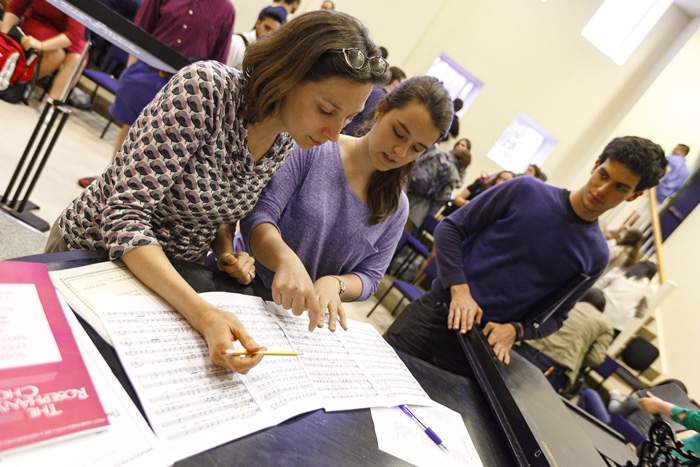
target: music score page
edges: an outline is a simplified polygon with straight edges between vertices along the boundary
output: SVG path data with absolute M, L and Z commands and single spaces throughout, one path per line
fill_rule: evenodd
M 290 312 L 257 297 L 221 292 L 201 293 L 203 298 L 223 310 L 235 313 L 258 343 L 272 350 L 291 350 L 303 353 L 299 356 L 267 356 L 246 375 L 236 374 L 211 363 L 206 342 L 179 313 L 153 297 L 122 295 L 96 295 L 91 297 L 158 438 L 172 449 L 174 458 L 179 460 L 281 422 L 297 415 L 322 408 L 328 411 L 395 406 L 400 404 L 429 405 L 433 403 L 394 351 L 370 324 L 348 320 L 349 331 L 329 332 L 327 327 L 309 333 L 307 316 L 296 317 Z

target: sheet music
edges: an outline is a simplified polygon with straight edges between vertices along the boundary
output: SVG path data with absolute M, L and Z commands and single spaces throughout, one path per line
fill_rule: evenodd
M 113 340 L 116 349 L 156 434 L 172 448 L 175 459 L 181 459 L 267 427 L 275 425 L 293 416 L 323 407 L 329 410 L 344 410 L 409 403 L 428 405 L 432 402 L 393 351 L 369 324 L 349 321 L 350 330 L 332 333 L 326 328 L 309 333 L 307 320 L 255 297 L 226 293 L 204 293 L 202 297 L 223 310 L 234 312 L 259 344 L 275 350 L 297 350 L 304 354 L 297 357 L 267 357 L 247 375 L 236 374 L 211 364 L 204 339 L 177 313 L 159 301 L 143 296 L 93 296 L 93 301 Z M 364 347 L 379 346 L 380 342 L 387 350 L 358 358 L 349 346 L 362 343 Z M 387 377 L 413 381 L 404 389 L 390 388 Z M 341 334 L 354 335 L 345 344 Z M 390 368 L 384 378 L 376 374 Z M 368 360 L 378 361 L 378 366 L 369 365 Z
M 103 262 L 77 268 L 49 272 L 50 276 L 55 287 L 66 299 L 73 310 L 79 315 L 107 342 L 112 345 L 108 334 L 98 315 L 97 315 L 89 298 L 90 295 L 137 295 L 156 296 L 154 292 L 133 275 L 122 261 L 118 260 L 113 262 Z
M 177 461 L 273 424 L 262 411 L 237 375 L 210 362 L 205 341 L 180 314 L 152 297 L 134 296 L 92 296 L 93 302 L 109 331 L 125 370 L 137 393 L 153 429 L 158 437 L 169 445 Z
M 103 431 L 84 434 L 35 447 L 0 455 L 0 466 L 12 466 L 46 465 L 71 467 L 80 466 L 131 466 L 156 467 L 172 465 L 172 461 L 129 397 L 62 298 L 63 308 L 88 371 L 109 419 L 110 426 Z

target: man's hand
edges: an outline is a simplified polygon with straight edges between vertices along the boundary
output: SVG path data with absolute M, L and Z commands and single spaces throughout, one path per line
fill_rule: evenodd
M 500 361 L 506 365 L 508 365 L 510 360 L 509 353 L 516 339 L 516 331 L 513 325 L 509 323 L 501 324 L 493 322 L 489 322 L 483 327 L 483 332 L 497 357 Z
M 447 323 L 448 329 L 458 330 L 462 334 L 466 334 L 466 332 L 472 329 L 474 322 L 480 324 L 483 312 L 471 295 L 467 283 L 450 286 L 451 298 Z

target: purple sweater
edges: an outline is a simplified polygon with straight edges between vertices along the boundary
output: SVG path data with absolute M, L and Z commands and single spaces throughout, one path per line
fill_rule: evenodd
M 524 320 L 543 311 L 539 307 L 542 301 L 568 283 L 572 278 L 581 273 L 591 276 L 591 280 L 568 300 L 553 316 L 536 330 L 530 326 L 525 327 L 525 339 L 541 338 L 559 329 L 571 308 L 602 273 L 608 261 L 608 247 L 597 222 L 582 221 L 574 212 L 568 198 L 568 191 L 547 185 L 531 177 L 520 177 L 496 186 L 484 192 L 441 222 L 435 232 L 438 278 L 433 281 L 432 289 L 443 301 L 450 301 L 449 286 L 467 282 L 473 297 L 484 312 L 482 323 L 490 321 L 501 323 Z
M 257 225 L 268 222 L 276 226 L 285 242 L 300 258 L 313 281 L 323 276 L 353 273 L 362 280 L 363 288 L 358 300 L 364 300 L 373 295 L 390 262 L 407 218 L 408 206 L 406 196 L 402 193 L 397 211 L 383 222 L 370 226 L 367 222 L 370 212 L 366 204 L 353 193 L 345 176 L 338 144 L 329 142 L 319 147 L 304 151 L 295 145 L 286 162 L 276 173 L 263 191 L 254 209 L 240 224 L 241 232 L 234 238 L 234 250 L 250 252 L 249 243 L 250 234 Z M 256 271 L 266 288 L 271 289 L 274 273 L 260 263 L 256 263 Z

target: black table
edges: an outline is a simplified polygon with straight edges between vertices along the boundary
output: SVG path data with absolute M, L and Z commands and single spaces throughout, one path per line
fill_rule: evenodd
M 505 367 L 480 356 L 479 365 L 487 368 L 486 376 L 478 369 L 470 376 L 464 377 L 443 370 L 408 355 L 399 353 L 401 358 L 432 399 L 460 413 L 485 466 L 535 465 L 584 466 L 607 465 L 598 446 L 593 443 L 538 369 L 512 351 L 510 365 Z M 363 410 L 327 413 L 321 410 L 298 416 L 283 423 L 191 457 L 178 463 L 183 466 L 264 465 L 384 466 L 408 465 L 401 460 L 378 450 L 370 410 Z M 224 274 L 196 264 L 174 260 L 173 265 L 197 292 L 222 291 L 264 296 L 263 291 L 239 285 Z M 21 258 L 17 260 L 46 263 L 49 270 L 60 270 L 105 261 L 107 255 L 97 252 L 67 252 Z M 83 321 L 87 332 L 119 380 L 140 409 L 139 403 L 114 351 Z M 482 334 L 468 334 L 465 345 L 477 353 L 486 351 Z

